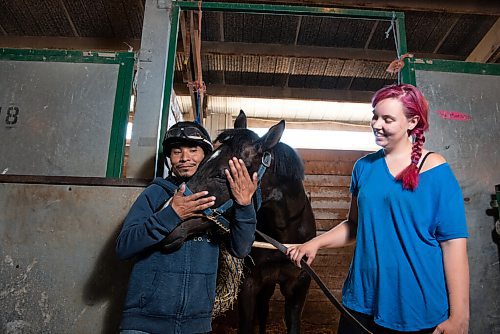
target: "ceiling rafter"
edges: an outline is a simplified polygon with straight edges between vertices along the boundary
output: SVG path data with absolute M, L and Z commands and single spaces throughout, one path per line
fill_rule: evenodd
M 446 33 L 445 33 L 437 44 L 433 51 L 433 53 L 437 53 L 450 34 L 453 30 L 459 21 L 460 20 L 460 16 L 456 16 L 458 17 L 455 17 L 452 23 L 447 30 Z
M 466 59 L 466 61 L 475 62 L 485 63 L 489 61 L 496 54 L 500 47 L 500 18 L 498 18 L 489 31 L 485 35 L 476 47 Z
M 217 15 L 219 26 L 219 41 L 223 42 L 225 41 L 224 26 L 224 19 L 223 12 L 219 12 Z M 225 71 L 222 71 L 222 83 L 225 84 Z
M 7 36 L 8 35 L 6 31 L 2 26 L 0 22 L 0 32 L 5 36 Z
M 281 87 L 271 86 L 257 86 L 233 85 L 207 84 L 207 91 L 211 95 L 216 96 L 239 97 L 269 98 L 284 99 L 308 100 L 329 101 L 360 102 L 370 101 L 374 91 L 363 91 L 336 89 L 318 89 Z M 185 85 L 179 84 L 174 84 L 174 89 L 177 95 L 189 95 L 189 91 Z
M 69 24 L 73 33 L 74 37 L 80 37 L 80 35 L 70 15 L 64 2 L 64 0 L 59 0 L 60 5 Z
M 291 73 L 293 73 L 295 66 L 295 59 L 293 59 L 293 60 L 289 62 L 289 69 L 285 80 L 284 87 L 288 87 L 290 77 Z M 297 24 L 295 36 L 294 41 L 294 46 L 297 46 L 299 36 L 302 24 L 302 16 L 299 16 Z
M 180 12 L 180 18 L 179 23 L 181 36 L 182 46 L 182 52 L 184 55 L 182 65 L 182 73 L 183 81 L 189 89 L 189 94 L 191 98 L 191 106 L 192 116 L 194 117 L 195 112 L 196 108 L 196 99 L 193 88 L 193 85 L 189 84 L 189 83 L 193 82 L 194 78 L 192 71 L 191 56 L 191 36 L 192 36 L 190 27 L 188 25 L 186 18 L 187 12 Z
M 374 24 L 371 30 L 366 42 L 364 46 L 364 49 L 368 49 L 368 47 L 378 26 L 379 22 L 378 20 L 373 22 L 375 23 Z

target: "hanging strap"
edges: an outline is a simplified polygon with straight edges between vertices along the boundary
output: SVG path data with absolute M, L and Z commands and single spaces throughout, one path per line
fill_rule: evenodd
M 433 151 L 429 151 L 423 158 L 421 162 L 419 167 L 418 168 L 418 169 L 419 174 L 421 170 L 425 162 L 425 161 L 430 154 L 434 153 Z

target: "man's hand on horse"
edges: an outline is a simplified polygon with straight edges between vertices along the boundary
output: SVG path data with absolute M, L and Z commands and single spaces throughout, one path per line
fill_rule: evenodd
M 201 211 L 202 211 L 214 205 L 216 197 L 212 196 L 207 196 L 209 191 L 204 191 L 198 192 L 188 196 L 184 196 L 185 185 L 183 182 L 172 198 L 171 204 L 172 208 L 181 219 L 181 220 L 185 220 L 189 218 L 202 216 Z
M 238 159 L 234 156 L 229 162 L 229 170 L 225 169 L 225 173 L 231 189 L 231 191 L 236 202 L 240 205 L 244 206 L 248 205 L 252 203 L 252 198 L 257 188 L 258 184 L 258 180 L 257 173 L 254 173 L 251 178 L 247 169 L 242 159 Z

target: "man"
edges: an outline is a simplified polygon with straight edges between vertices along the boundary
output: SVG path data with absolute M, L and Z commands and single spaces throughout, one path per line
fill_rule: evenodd
M 163 153 L 170 159 L 171 167 L 167 179 L 156 178 L 139 196 L 126 217 L 116 245 L 116 252 L 121 259 L 137 257 L 131 273 L 120 329 L 122 334 L 143 333 L 203 333 L 211 331 L 211 316 L 215 293 L 219 249 L 219 245 L 211 240 L 208 234 L 204 233 L 187 240 L 179 249 L 173 252 L 162 251 L 158 245 L 178 224 L 187 219 L 199 215 L 201 211 L 214 205 L 216 199 L 205 191 L 184 197 L 185 183 L 195 174 L 203 160 L 213 149 L 209 135 L 204 128 L 194 122 L 181 122 L 174 125 L 167 131 L 163 143 Z M 257 174 L 250 177 L 244 163 L 234 157 L 229 163 L 231 173 L 226 172 L 235 202 L 235 218 L 234 223 L 245 233 L 229 234 L 231 241 L 228 245 L 237 245 L 228 250 L 238 257 L 245 257 L 250 251 L 254 238 L 256 214 L 252 204 L 252 197 L 257 187 Z M 179 187 L 177 191 L 172 184 Z

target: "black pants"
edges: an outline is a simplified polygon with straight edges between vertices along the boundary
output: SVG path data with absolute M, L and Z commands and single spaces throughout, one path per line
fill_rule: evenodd
M 389 329 L 380 326 L 375 323 L 372 316 L 371 316 L 351 310 L 348 311 L 364 326 L 374 334 L 396 334 L 400 333 L 411 334 L 431 334 L 434 330 L 434 328 L 426 329 L 420 331 L 408 332 L 402 332 Z M 358 325 L 354 324 L 349 320 L 343 316 L 341 316 L 339 323 L 337 334 L 367 334 L 360 329 Z

